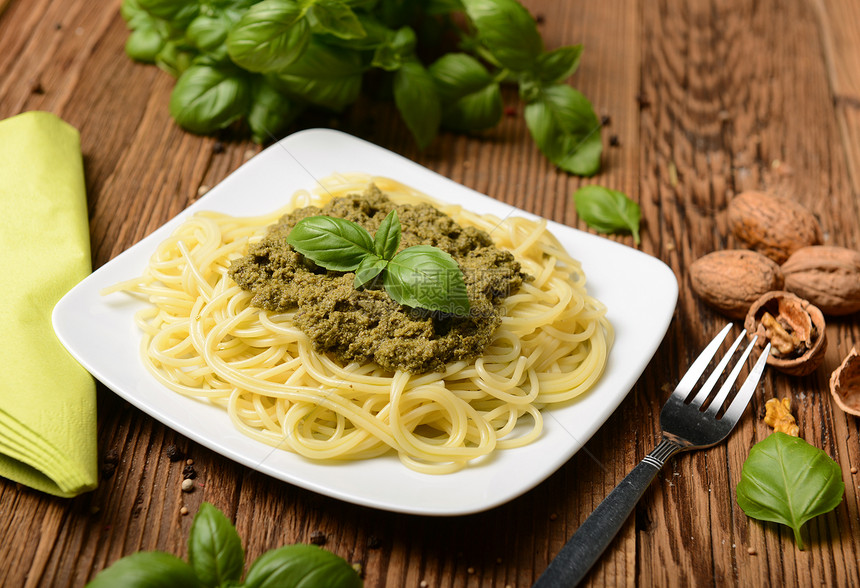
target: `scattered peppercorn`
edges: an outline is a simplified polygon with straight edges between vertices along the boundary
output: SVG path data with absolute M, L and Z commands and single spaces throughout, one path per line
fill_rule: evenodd
M 609 126 L 611 123 L 611 117 L 607 115 L 603 115 L 601 118 L 601 125 L 604 126 Z
M 212 145 L 212 152 L 216 154 L 220 154 L 221 153 L 225 150 L 223 142 L 217 141 Z
M 183 492 L 192 492 L 194 489 L 194 484 L 192 480 L 188 479 L 184 479 L 181 484 L 181 488 Z
M 327 538 L 325 533 L 321 531 L 313 531 L 310 535 L 310 543 L 317 545 L 325 545 Z
M 381 546 L 381 542 L 379 538 L 374 535 L 370 535 L 367 540 L 367 547 L 370 549 L 377 549 Z
M 113 476 L 117 467 L 119 461 L 118 456 L 118 452 L 116 448 L 113 448 L 106 453 L 102 461 L 101 472 L 103 479 L 108 479 Z
M 650 106 L 650 102 L 644 95 L 640 94 L 636 95 L 636 100 L 639 105 L 640 109 L 645 109 L 649 107 Z
M 616 135 L 611 135 L 609 138 L 609 145 L 612 147 L 616 147 L 620 146 L 620 141 L 618 136 Z
M 857 474 L 858 472 L 858 468 L 853 466 L 850 468 L 850 472 L 853 474 Z
M 194 460 L 189 458 L 189 459 L 186 460 L 186 465 L 190 465 L 189 466 L 194 464 Z
M 183 469 L 183 478 L 187 480 L 191 480 L 196 479 L 197 475 L 193 465 L 186 465 Z
M 178 449 L 176 445 L 171 444 L 167 447 L 166 452 L 168 459 L 172 462 L 176 462 L 181 460 L 185 457 L 182 451 Z
M 512 106 L 506 106 L 504 109 L 504 114 L 509 117 L 515 117 L 517 113 L 516 107 Z
M 183 516 L 185 516 L 189 514 L 189 511 L 187 507 L 186 506 L 182 506 L 180 509 L 180 514 Z
M 748 554 L 751 555 L 756 555 L 757 552 L 755 548 L 753 547 L 749 547 L 747 550 Z

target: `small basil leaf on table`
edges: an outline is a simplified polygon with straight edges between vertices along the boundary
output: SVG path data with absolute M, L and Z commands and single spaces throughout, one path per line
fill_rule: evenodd
M 599 172 L 602 148 L 601 133 L 601 124 L 593 110 L 591 103 L 579 92 L 564 84 L 558 84 L 540 88 L 525 108 L 525 119 L 531 135 L 542 152 L 556 165 L 564 170 L 578 175 L 589 176 Z
M 191 528 L 188 541 L 188 554 L 190 563 L 202 585 L 208 587 L 218 587 L 230 581 L 240 581 L 244 567 L 244 553 L 239 536 L 235 528 L 223 513 L 208 502 L 204 502 L 195 516 Z
M 250 565 L 243 587 L 250 588 L 361 588 L 362 581 L 354 569 L 343 559 L 314 545 L 297 544 L 267 551 Z
M 94 579 L 85 586 L 89 588 L 161 588 L 165 586 L 181 586 L 185 588 L 194 588 L 201 585 L 192 567 L 177 557 L 167 553 L 156 551 L 151 552 L 138 552 L 118 560 L 109 567 L 98 573 Z
M 524 71 L 532 69 L 538 57 L 543 51 L 543 42 L 535 21 L 529 12 L 517 0 L 463 0 L 464 9 L 478 32 L 478 40 L 489 50 L 491 54 L 502 66 L 515 71 Z
M 395 72 L 393 89 L 395 103 L 404 121 L 411 132 L 420 148 L 425 148 L 430 144 L 436 135 L 441 121 L 441 107 L 433 78 L 420 62 L 416 59 L 405 63 Z
M 346 3 L 338 0 L 317 0 L 309 7 L 308 15 L 312 23 L 312 29 L 316 32 L 322 32 L 331 34 L 342 39 L 359 39 L 365 37 L 366 33 L 355 13 Z
M 594 185 L 582 187 L 574 193 L 574 198 L 577 214 L 587 225 L 601 233 L 613 233 L 621 231 L 626 231 L 632 234 L 636 244 L 640 244 L 639 229 L 641 214 L 640 206 L 621 192 Z
M 374 236 L 374 248 L 376 255 L 385 260 L 390 260 L 395 254 L 399 246 L 401 237 L 401 226 L 398 215 L 396 210 L 392 210 L 386 217 L 380 225 Z
M 300 253 L 326 269 L 337 271 L 354 271 L 365 257 L 374 254 L 373 240 L 368 232 L 361 226 L 345 219 L 326 216 L 315 216 L 303 219 L 296 224 L 287 237 L 287 243 Z
M 290 65 L 303 55 L 311 37 L 310 27 L 305 17 L 305 10 L 300 3 L 292 0 L 264 0 L 252 6 L 248 10 L 231 29 L 227 37 L 227 46 L 230 57 L 238 65 L 249 71 L 261 73 L 276 72 Z
M 580 61 L 583 49 L 582 44 L 562 47 L 543 53 L 537 60 L 537 76 L 543 83 L 550 84 L 558 83 L 562 82 L 571 76 L 577 69 Z
M 466 288 L 461 271 L 457 263 L 450 255 L 435 247 L 424 245 L 419 245 L 405 249 L 399 253 L 389 262 L 384 275 L 384 286 L 387 293 L 397 302 L 406 306 L 415 307 L 462 316 L 468 316 L 470 307 Z
M 248 81 L 241 73 L 223 69 L 203 63 L 192 65 L 180 75 L 172 92 L 169 107 L 171 114 L 180 126 L 195 133 L 208 133 L 227 126 L 245 114 L 252 98 Z
M 381 258 L 375 255 L 369 255 L 362 260 L 355 272 L 355 277 L 353 283 L 353 287 L 357 289 L 365 285 L 375 279 L 387 266 L 389 261 Z
M 784 524 L 792 528 L 798 548 L 803 551 L 804 546 L 801 536 L 801 528 L 809 519 L 831 511 L 842 501 L 845 487 L 840 466 L 823 451 L 809 444 L 802 439 L 779 432 L 775 432 L 762 441 L 753 446 L 742 468 L 741 479 L 736 488 L 738 504 L 746 514 L 752 518 Z
M 451 53 L 441 57 L 428 68 L 436 84 L 436 88 L 442 104 L 442 125 L 448 128 L 461 131 L 480 130 L 491 128 L 498 124 L 503 112 L 503 103 L 499 84 L 478 60 L 466 53 Z

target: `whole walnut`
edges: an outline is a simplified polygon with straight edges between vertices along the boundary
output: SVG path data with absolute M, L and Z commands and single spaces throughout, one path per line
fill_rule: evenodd
M 820 244 L 822 239 L 821 229 L 819 223 L 809 210 L 796 201 L 789 198 L 753 191 L 748 191 L 740 194 L 731 200 L 728 207 L 728 223 L 732 232 L 744 245 L 761 253 L 781 265 L 794 251 L 803 247 Z
M 791 255 L 781 268 L 785 278 L 785 288 L 817 306 L 825 315 L 836 316 L 851 314 L 860 310 L 860 252 L 850 249 L 834 246 L 811 246 L 799 249 Z
M 692 288 L 702 300 L 732 318 L 744 318 L 751 305 L 765 293 L 783 288 L 784 280 L 780 267 L 776 263 L 759 253 L 749 250 L 720 250 L 708 254 L 696 260 L 690 267 L 690 276 Z

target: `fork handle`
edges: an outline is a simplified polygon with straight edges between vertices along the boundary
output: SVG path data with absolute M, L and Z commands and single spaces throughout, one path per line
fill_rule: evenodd
M 664 438 L 615 488 L 598 506 L 563 547 L 534 585 L 534 588 L 571 587 L 579 583 L 616 535 L 658 472 L 669 458 L 681 450 L 680 446 L 672 441 Z

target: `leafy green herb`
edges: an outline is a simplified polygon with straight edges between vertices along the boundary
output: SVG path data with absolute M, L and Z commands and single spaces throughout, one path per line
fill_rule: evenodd
M 591 176 L 599 171 L 602 146 L 600 131 L 601 124 L 586 98 L 579 92 L 567 85 L 559 84 L 542 87 L 535 83 L 520 86 L 524 94 L 528 103 L 525 110 L 525 119 L 531 134 L 541 151 L 554 163 L 563 169 L 582 176 Z
M 326 269 L 343 272 L 354 271 L 366 256 L 374 255 L 374 240 L 363 227 L 349 220 L 326 216 L 314 216 L 303 219 L 297 223 L 288 236 L 287 241 L 295 250 Z
M 294 588 L 359 588 L 363 585 L 360 577 L 346 561 L 330 552 L 313 545 L 298 544 L 267 551 L 251 564 L 244 583 L 240 581 L 244 566 L 244 553 L 236 529 L 219 509 L 204 501 L 194 519 L 188 541 L 189 564 L 177 557 L 163 552 L 139 552 L 123 558 L 101 572 L 88 584 L 86 588 L 155 588 L 163 586 L 181 586 L 185 588 L 211 588 L 232 586 Z
M 517 0 L 138 0 L 122 0 L 121 11 L 131 32 L 125 50 L 132 59 L 153 63 L 179 79 L 169 109 L 179 126 L 198 133 L 209 133 L 245 119 L 256 142 L 277 139 L 300 112 L 309 107 L 339 112 L 358 101 L 367 75 L 373 73 L 372 84 L 367 84 L 375 96 L 392 97 L 399 114 L 421 148 L 429 145 L 442 127 L 462 132 L 481 131 L 498 125 L 503 115 L 501 84 L 516 84 L 526 105 L 526 123 L 538 147 L 554 164 L 571 173 L 589 176 L 599 170 L 602 147 L 599 122 L 588 99 L 565 83 L 578 66 L 582 53 L 581 44 L 546 50 L 535 20 Z M 461 40 L 453 53 L 443 40 L 454 38 L 453 31 Z
M 456 261 L 447 253 L 437 248 L 425 245 L 418 245 L 403 250 L 390 261 L 383 276 L 385 289 L 394 300 L 403 305 L 439 311 L 460 316 L 467 316 L 470 308 L 464 281 Z
M 757 519 L 785 524 L 793 529 L 796 543 L 800 551 L 805 548 L 800 534 L 802 526 L 810 519 L 833 510 L 842 500 L 845 488 L 840 466 L 823 451 L 810 445 L 802 439 L 779 432 L 775 432 L 762 441 L 753 446 L 743 466 L 741 479 L 736 488 L 738 504 L 748 516 Z
M 593 185 L 580 188 L 573 195 L 578 216 L 592 228 L 603 233 L 612 233 L 620 231 L 626 231 L 632 234 L 637 245 L 640 243 L 639 228 L 641 213 L 639 205 L 620 192 L 599 186 Z
M 358 288 L 364 286 L 381 275 L 384 288 L 393 300 L 406 306 L 468 317 L 470 306 L 463 275 L 456 261 L 447 253 L 435 247 L 423 245 L 409 247 L 397 253 L 400 242 L 401 226 L 396 211 L 392 211 L 383 221 L 373 238 L 361 225 L 344 219 L 325 216 L 314 216 L 301 219 L 287 236 L 287 242 L 297 251 L 320 266 L 333 271 L 355 271 L 354 287 Z
M 251 100 L 250 89 L 242 78 L 240 73 L 222 69 L 214 65 L 201 63 L 190 67 L 179 77 L 171 95 L 170 112 L 175 120 L 191 131 L 198 133 L 208 133 L 228 125 L 242 116 Z

